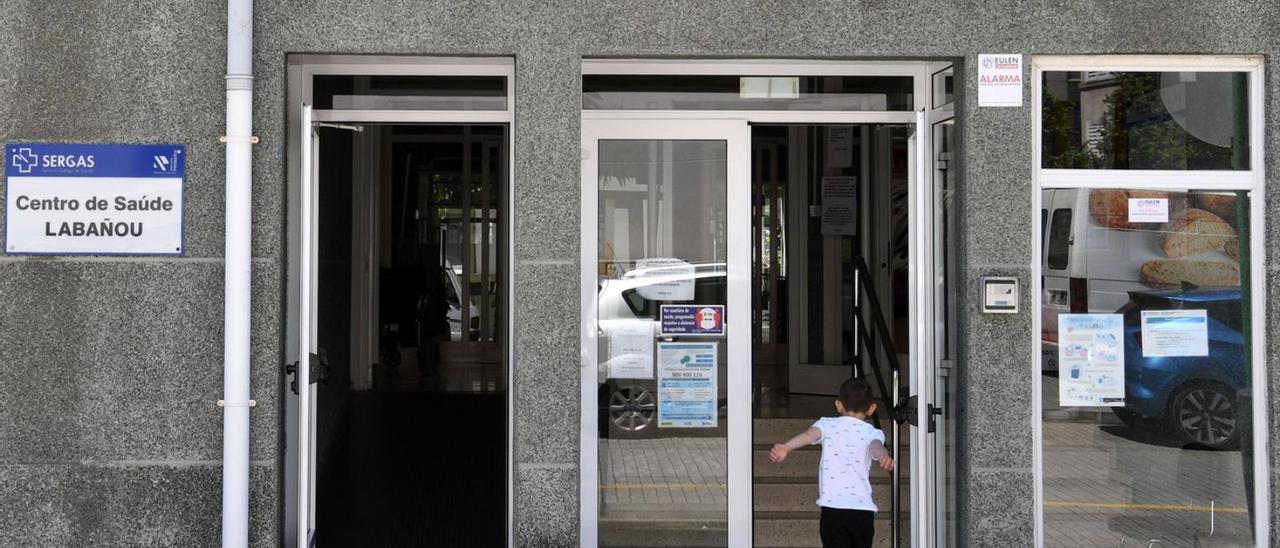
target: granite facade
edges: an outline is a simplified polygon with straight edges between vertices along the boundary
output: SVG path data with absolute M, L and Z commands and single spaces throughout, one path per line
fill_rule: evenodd
M 517 407 L 554 394 L 556 417 L 515 423 L 515 537 L 520 545 L 572 545 L 577 531 L 578 302 L 575 293 L 559 294 L 578 270 L 580 58 L 587 57 L 931 58 L 960 60 L 959 142 L 960 287 L 970 288 L 980 274 L 1016 274 L 1028 288 L 1031 262 L 1031 107 L 977 109 L 972 68 L 978 53 L 1182 53 L 1267 55 L 1266 174 L 1280 177 L 1280 87 L 1275 78 L 1280 5 L 1262 0 L 1221 1 L 935 2 L 836 0 L 798 4 L 782 0 L 634 1 L 612 0 L 411 1 L 279 0 L 256 6 L 255 128 L 262 142 L 254 148 L 254 372 L 252 529 L 254 545 L 274 545 L 282 540 L 284 290 L 287 273 L 286 66 L 289 54 L 308 53 L 511 56 L 516 60 L 515 211 L 515 403 Z M 217 534 L 221 378 L 222 156 L 225 8 L 220 2 L 143 0 L 122 3 L 0 1 L 0 135 L 6 141 L 150 142 L 188 145 L 186 258 L 0 260 L 0 432 L 0 544 L 208 545 Z M 1000 317 L 977 314 L 970 291 L 962 291 L 960 471 L 962 542 L 974 546 L 1030 545 L 1033 513 L 1031 311 Z M 1267 308 L 1269 357 L 1280 358 L 1280 309 Z M 1276 222 L 1268 226 L 1267 271 L 1274 281 L 1280 269 Z M 1270 406 L 1271 464 L 1280 467 L 1280 407 Z M 1280 195 L 1272 189 L 1265 198 L 1272 219 L 1280 212 Z M 997 442 L 988 437 L 991 426 L 1010 422 Z M 113 497 L 136 504 L 93 505 L 90 501 Z M 1273 523 L 1280 508 L 1273 480 Z M 1280 385 L 1280 374 L 1268 373 L 1272 389 Z

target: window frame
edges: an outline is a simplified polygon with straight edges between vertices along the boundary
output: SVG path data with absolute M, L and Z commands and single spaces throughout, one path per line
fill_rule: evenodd
M 1267 307 L 1265 250 L 1266 220 L 1265 213 L 1264 58 L 1254 55 L 1034 55 L 1031 60 L 1031 102 L 1033 126 L 1032 175 L 1032 222 L 1038 236 L 1045 228 L 1041 219 L 1043 191 L 1047 189 L 1095 189 L 1102 188 L 1163 190 L 1250 191 L 1250 268 L 1252 363 L 1251 372 L 1253 443 L 1254 506 L 1257 510 L 1254 529 L 1255 543 L 1266 547 L 1270 540 L 1270 488 L 1267 409 L 1266 324 Z M 1055 169 L 1042 168 L 1042 93 L 1044 72 L 1093 70 L 1145 72 L 1244 72 L 1248 74 L 1248 110 L 1250 149 L 1249 169 L 1236 171 L 1210 170 L 1193 171 L 1141 170 Z M 1031 275 L 1032 357 L 1030 370 L 1033 390 L 1033 464 L 1035 507 L 1035 546 L 1039 548 L 1044 546 L 1044 495 L 1043 397 L 1041 383 L 1042 322 L 1044 255 L 1047 238 L 1033 238 Z

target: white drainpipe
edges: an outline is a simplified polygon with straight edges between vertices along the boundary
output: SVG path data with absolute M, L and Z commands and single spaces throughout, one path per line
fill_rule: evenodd
M 223 548 L 239 548 L 248 546 L 249 500 L 249 413 L 253 403 L 250 399 L 250 335 L 252 142 L 252 50 L 253 0 L 228 0 L 225 163 L 226 184 L 225 209 L 224 380 L 224 413 L 222 543 Z

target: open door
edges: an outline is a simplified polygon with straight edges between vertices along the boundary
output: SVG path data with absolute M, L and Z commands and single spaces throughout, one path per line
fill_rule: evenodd
M 934 514 L 937 510 L 936 498 L 939 492 L 935 477 L 931 473 L 937 455 L 931 450 L 935 437 L 937 416 L 942 408 L 935 401 L 934 333 L 935 329 L 933 249 L 934 229 L 933 205 L 928 157 L 927 116 L 925 109 L 916 112 L 914 133 L 910 138 L 910 229 L 911 253 L 910 276 L 914 290 L 910 292 L 910 312 L 912 321 L 909 384 L 913 396 L 907 401 L 908 413 L 912 413 L 910 467 L 913 472 L 910 491 L 912 547 L 936 546 Z
M 298 358 L 293 386 L 298 397 L 297 430 L 298 435 L 297 530 L 297 543 L 300 548 L 308 548 L 314 544 L 315 522 L 315 457 L 316 393 L 311 374 L 312 363 L 316 357 L 316 259 L 317 255 L 316 182 L 317 163 L 313 152 L 318 149 L 318 134 L 314 131 L 311 106 L 303 104 L 300 143 L 301 236 L 299 309 Z

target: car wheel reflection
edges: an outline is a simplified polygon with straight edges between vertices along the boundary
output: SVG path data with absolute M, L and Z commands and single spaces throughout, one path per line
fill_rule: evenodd
M 1237 436 L 1235 407 L 1231 397 L 1223 388 L 1212 385 L 1192 385 L 1180 391 L 1172 402 L 1173 410 L 1171 415 L 1174 420 L 1173 427 L 1184 443 L 1198 445 L 1213 449 L 1221 449 L 1230 447 L 1236 442 Z
M 609 419 L 615 427 L 626 432 L 639 432 L 651 426 L 657 411 L 657 402 L 654 393 L 640 386 L 630 385 L 618 387 L 610 396 L 608 409 Z

